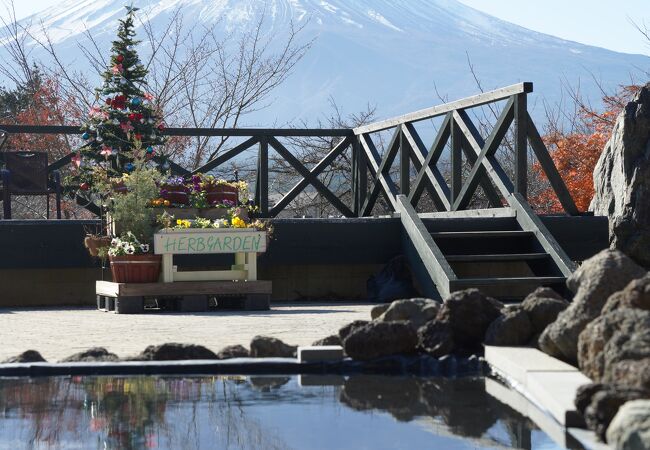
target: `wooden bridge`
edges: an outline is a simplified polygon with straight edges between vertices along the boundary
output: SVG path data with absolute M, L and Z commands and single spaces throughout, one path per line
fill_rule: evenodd
M 246 151 L 257 150 L 254 197 L 263 217 L 277 217 L 295 199 L 309 188 L 324 198 L 345 218 L 372 216 L 376 210 L 380 196 L 384 198 L 382 213 L 400 217 L 406 253 L 424 294 L 444 297 L 455 290 L 477 287 L 501 297 L 517 299 L 537 286 L 548 285 L 563 289 L 566 278 L 575 269 L 575 265 L 532 209 L 527 198 L 529 157 L 534 154 L 567 215 L 578 215 L 578 211 L 528 111 L 527 96 L 532 90 L 532 83 L 521 83 L 353 129 L 219 129 L 167 128 L 164 133 L 171 136 L 236 137 L 246 139 L 192 171 L 172 162 L 170 170 L 179 175 L 213 171 Z M 327 137 L 335 140 L 333 147 L 316 165 L 308 167 L 293 154 L 281 138 Z M 270 171 L 269 150 L 276 152 L 301 178 L 272 205 L 269 200 Z M 337 194 L 320 180 L 319 176 L 344 154 L 351 161 L 349 195 Z M 79 127 L 55 126 L 0 125 L 7 133 L 52 134 L 81 134 Z M 494 104 L 501 106 L 494 125 L 485 137 L 471 118 L 473 109 Z M 510 176 L 497 157 L 509 131 L 513 137 L 514 170 Z M 414 124 L 435 119 L 442 120 L 430 146 L 425 145 Z M 49 165 L 49 171 L 54 172 L 71 163 L 74 152 Z M 473 209 L 472 198 L 480 187 L 487 207 Z M 449 172 L 439 169 L 445 148 L 449 149 Z M 100 212 L 97 206 L 78 196 L 77 201 L 95 213 Z M 425 193 L 432 206 L 431 211 L 422 211 L 421 200 Z M 391 136 L 386 146 L 376 144 L 389 132 Z

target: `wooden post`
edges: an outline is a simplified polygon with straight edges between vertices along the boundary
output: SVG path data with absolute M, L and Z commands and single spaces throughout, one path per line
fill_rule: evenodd
M 524 199 L 527 199 L 527 172 L 528 168 L 527 139 L 528 133 L 527 129 L 528 125 L 527 116 L 527 93 L 522 93 L 515 96 L 514 109 L 515 133 L 515 180 L 514 184 L 515 192 L 521 194 Z
M 162 281 L 166 283 L 170 283 L 174 281 L 173 268 L 173 254 L 169 253 L 165 253 L 162 257 Z
M 359 209 L 357 213 L 359 217 L 363 216 L 362 206 L 365 202 L 367 197 L 368 169 L 366 156 L 364 151 L 362 151 L 360 140 L 361 136 L 356 136 L 352 145 L 357 149 L 357 164 L 358 180 L 357 193 Z
M 453 206 L 461 191 L 462 187 L 462 140 L 463 138 L 462 133 L 455 119 L 452 119 L 451 124 L 451 143 L 452 147 L 451 152 L 451 193 L 450 210 L 454 210 Z
M 358 186 L 359 182 L 358 159 L 358 155 L 359 147 L 353 144 L 351 147 L 351 190 L 352 206 L 352 210 L 355 216 L 359 217 L 359 210 L 361 206 L 358 200 Z
M 246 253 L 247 277 L 247 281 L 257 281 L 257 253 L 253 252 Z
M 256 191 L 256 196 L 262 217 L 268 217 L 269 213 L 268 182 L 268 138 L 264 136 L 260 139 L 258 163 L 258 169 Z
M 400 125 L 399 147 L 400 151 L 400 191 L 402 195 L 408 196 L 410 192 L 410 147 L 404 135 L 404 134 Z

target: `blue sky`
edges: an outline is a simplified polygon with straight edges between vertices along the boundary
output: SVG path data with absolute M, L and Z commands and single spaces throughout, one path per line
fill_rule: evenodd
M 531 29 L 563 38 L 627 53 L 640 53 L 650 55 L 650 44 L 631 26 L 630 19 L 638 23 L 646 22 L 650 28 L 650 0 L 621 0 L 617 1 L 607 0 L 459 0 L 463 3 L 503 19 Z M 57 4 L 60 0 L 37 0 L 21 1 L 15 1 L 17 16 L 23 17 L 37 12 L 47 7 Z

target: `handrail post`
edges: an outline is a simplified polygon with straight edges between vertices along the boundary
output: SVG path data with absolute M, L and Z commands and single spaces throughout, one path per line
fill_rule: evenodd
M 527 183 L 528 161 L 527 138 L 528 133 L 527 108 L 527 95 L 525 92 L 516 95 L 514 99 L 515 146 L 515 175 L 514 190 L 527 200 Z
M 462 138 L 463 140 L 462 132 L 455 119 L 452 118 L 450 123 L 451 129 L 451 187 L 450 192 L 451 196 L 450 201 L 450 210 L 455 210 L 454 204 L 459 196 L 462 189 Z
M 366 200 L 368 187 L 368 165 L 365 154 L 362 150 L 360 142 L 361 136 L 355 136 L 353 143 L 353 148 L 356 148 L 357 162 L 357 184 L 356 188 L 357 190 L 356 194 L 358 209 L 359 210 L 354 212 L 360 217 L 364 214 L 362 208 Z
M 258 169 L 256 187 L 256 201 L 260 209 L 260 215 L 263 217 L 268 217 L 269 213 L 268 181 L 268 176 L 269 172 L 268 167 L 268 138 L 265 136 L 261 136 L 259 144 L 258 165 Z
M 410 193 L 410 148 L 402 130 L 402 127 L 400 126 L 399 146 L 400 156 L 400 193 L 408 197 Z
M 358 146 L 353 142 L 351 146 L 351 192 L 352 210 L 355 216 L 359 216 L 359 210 L 360 206 L 358 200 L 359 169 L 358 164 Z

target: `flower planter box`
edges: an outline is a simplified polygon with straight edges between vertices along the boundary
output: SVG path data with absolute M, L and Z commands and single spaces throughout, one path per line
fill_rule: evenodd
M 185 205 L 189 203 L 189 194 L 187 190 L 184 186 L 168 185 L 161 185 L 161 197 L 166 200 L 172 203 Z
M 225 218 L 228 214 L 228 208 L 183 208 L 165 207 L 167 208 L 160 208 L 160 214 L 165 212 L 177 219 L 185 219 L 190 220 L 198 217 L 213 220 Z M 242 208 L 239 217 L 245 221 L 249 220 L 247 209 Z
M 163 282 L 188 281 L 248 280 L 257 280 L 257 253 L 265 252 L 267 247 L 267 232 L 253 229 L 221 228 L 223 229 L 187 229 L 183 230 L 169 229 L 162 230 L 154 235 L 154 253 L 162 255 L 163 275 Z M 199 254 L 216 254 L 219 253 L 235 253 L 235 263 L 230 270 L 222 271 L 204 271 L 178 272 L 173 264 L 173 255 L 182 254 L 186 255 Z

